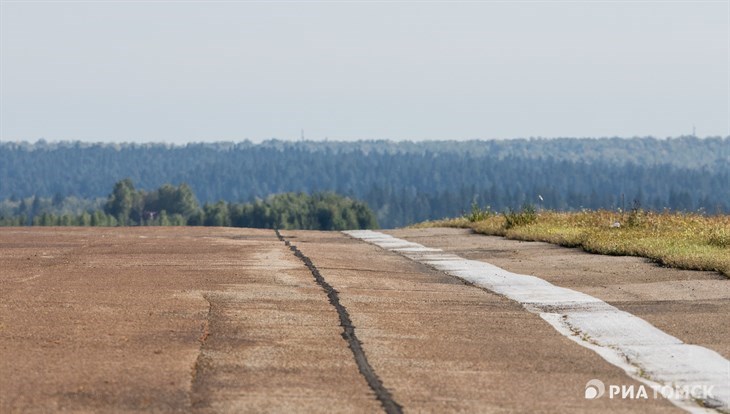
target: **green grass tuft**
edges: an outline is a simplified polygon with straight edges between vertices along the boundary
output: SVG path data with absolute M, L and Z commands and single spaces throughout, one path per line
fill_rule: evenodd
M 534 223 L 537 219 L 537 214 L 534 206 L 530 205 L 525 205 L 521 210 L 517 211 L 510 209 L 504 213 L 505 221 L 505 229 L 509 229 L 520 226 L 525 226 Z
M 485 220 L 494 214 L 491 210 L 490 206 L 486 206 L 485 208 L 480 208 L 476 202 L 473 202 L 471 208 L 471 212 L 462 217 L 471 222 L 475 222 Z

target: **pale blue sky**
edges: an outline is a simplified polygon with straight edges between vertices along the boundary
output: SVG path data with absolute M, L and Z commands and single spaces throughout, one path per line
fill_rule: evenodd
M 246 2 L 13 2 L 1 0 L 0 140 L 152 141 L 177 142 L 281 138 L 297 139 L 302 128 L 307 139 L 452 139 L 577 136 L 675 136 L 691 134 L 693 123 L 699 136 L 730 135 L 730 1 L 578 2 Z

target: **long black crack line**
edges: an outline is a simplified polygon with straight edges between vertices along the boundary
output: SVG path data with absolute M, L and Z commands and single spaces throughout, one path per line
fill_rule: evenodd
M 383 384 L 368 361 L 363 349 L 362 344 L 355 334 L 355 330 L 347 310 L 340 302 L 338 293 L 324 278 L 309 257 L 305 256 L 298 248 L 283 237 L 277 229 L 276 234 L 280 241 L 284 242 L 297 257 L 302 260 L 307 267 L 311 272 L 316 282 L 321 286 L 328 296 L 329 301 L 336 310 L 339 316 L 340 323 L 343 328 L 342 336 L 346 341 L 353 354 L 360 372 L 363 376 L 381 404 L 385 412 L 389 414 L 398 413 L 402 413 L 402 408 L 393 398 L 389 390 Z

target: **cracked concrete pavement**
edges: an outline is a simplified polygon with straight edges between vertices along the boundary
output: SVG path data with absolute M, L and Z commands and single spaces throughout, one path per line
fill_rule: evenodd
M 215 228 L 0 228 L 0 412 L 80 411 L 84 412 L 383 412 L 383 406 L 359 369 L 332 304 L 305 264 L 270 230 Z M 545 321 L 510 300 L 390 252 L 334 232 L 282 231 L 282 235 L 311 260 L 346 308 L 364 352 L 377 377 L 405 412 L 680 412 L 666 400 L 584 399 L 585 382 L 596 377 L 607 383 L 639 385 L 615 367 L 554 331 Z M 643 318 L 680 339 L 709 347 L 727 357 L 730 349 L 728 282 L 711 273 L 674 271 L 660 268 L 639 259 L 596 256 L 543 244 L 531 244 L 473 235 L 460 230 L 392 230 L 393 235 L 522 273 L 528 273 L 599 298 Z

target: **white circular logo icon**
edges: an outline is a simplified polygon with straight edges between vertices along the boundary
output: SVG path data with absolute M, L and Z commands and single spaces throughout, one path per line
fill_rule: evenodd
M 585 399 L 595 399 L 599 398 L 603 395 L 605 391 L 605 387 L 604 383 L 600 380 L 596 379 L 592 379 L 587 382 L 585 389 Z

